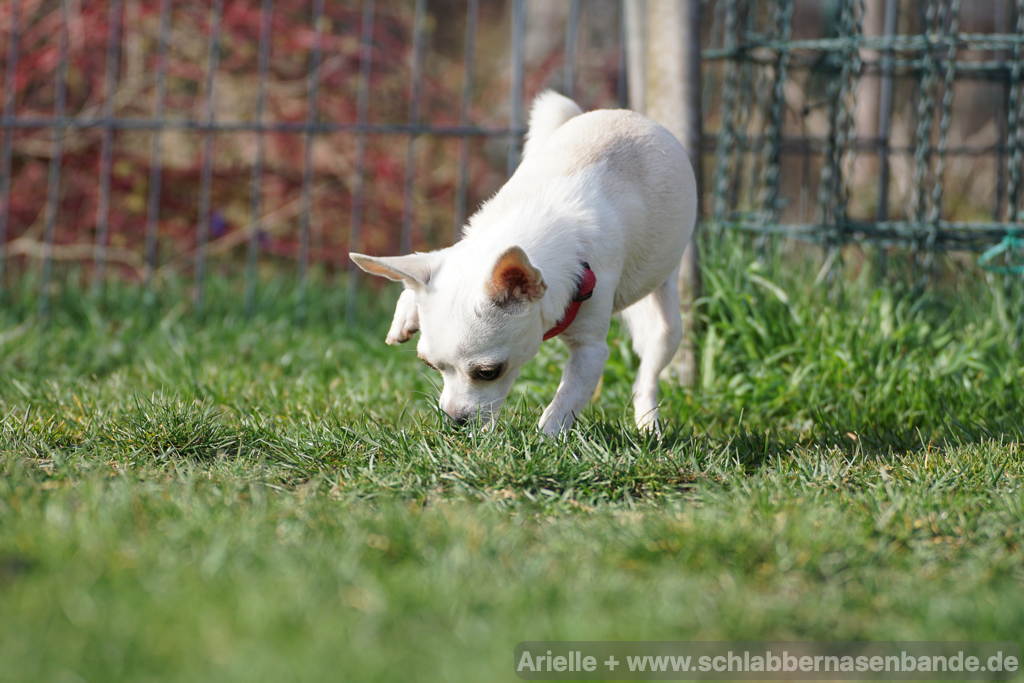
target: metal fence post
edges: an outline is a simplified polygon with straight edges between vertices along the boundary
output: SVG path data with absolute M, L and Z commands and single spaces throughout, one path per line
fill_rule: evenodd
M 151 141 L 149 174 L 148 178 L 144 257 L 145 267 L 144 286 L 149 291 L 157 264 L 159 239 L 159 217 L 162 180 L 162 127 L 155 127 L 153 131 Z M 156 74 L 156 90 L 153 117 L 154 121 L 163 121 L 165 112 L 167 59 L 167 55 L 170 38 L 171 5 L 170 0 L 161 0 L 160 9 Z
M 197 246 L 194 258 L 194 279 L 193 304 L 196 311 L 202 311 L 204 300 L 207 248 L 210 235 L 211 215 L 211 188 L 213 177 L 213 166 L 214 124 L 216 120 L 216 78 L 220 57 L 220 38 L 223 4 L 223 0 L 213 0 L 210 15 L 211 26 L 208 43 L 204 113 L 203 120 L 202 159 L 200 175 L 200 191 L 198 207 Z
M 105 122 L 103 128 L 99 168 L 100 189 L 96 215 L 96 236 L 94 246 L 94 266 L 92 287 L 94 294 L 100 293 L 104 286 L 107 262 L 107 251 L 110 227 L 109 223 L 114 137 L 113 115 L 119 68 L 122 12 L 121 0 L 111 0 L 108 9 L 108 38 L 107 43 L 102 117 Z
M 357 95 L 357 124 L 361 127 L 356 138 L 356 154 L 354 166 L 354 177 L 351 188 L 351 209 L 348 248 L 350 252 L 362 248 L 362 232 L 365 209 L 365 166 L 367 150 L 367 136 L 364 129 L 368 122 L 368 114 L 373 52 L 373 40 L 375 5 L 375 0 L 364 0 L 361 17 L 359 61 L 359 77 Z M 346 321 L 350 326 L 355 320 L 359 279 L 359 270 L 352 261 L 348 261 L 347 268 L 346 304 Z
M 48 314 L 51 293 L 50 288 L 53 266 L 53 253 L 56 225 L 60 208 L 61 178 L 67 122 L 66 118 L 67 80 L 69 57 L 69 0 L 62 0 L 60 7 L 61 24 L 59 36 L 59 55 L 56 73 L 54 111 L 54 125 L 48 169 L 44 227 L 44 241 L 40 280 L 39 314 L 44 317 Z
M 20 34 L 19 15 L 22 0 L 14 0 L 11 8 L 4 81 L 5 89 L 2 114 L 5 122 L 2 132 L 2 143 L 0 143 L 0 292 L 4 289 L 5 280 L 6 248 L 10 209 L 13 130 L 7 122 L 14 116 L 16 87 L 15 82 L 19 53 Z
M 509 124 L 510 132 L 507 162 L 507 175 L 512 175 L 519 163 L 521 150 L 521 130 L 524 124 L 523 104 L 524 90 L 524 46 L 526 26 L 525 0 L 513 0 L 511 5 L 512 17 L 511 51 L 510 49 L 511 64 L 510 113 Z
M 701 64 L 700 41 L 701 1 L 697 0 L 626 0 L 626 7 L 631 107 L 646 114 L 668 128 L 682 143 L 692 161 L 698 184 L 698 215 L 701 180 Z M 684 253 L 680 266 L 679 279 L 684 331 L 683 341 L 671 365 L 671 371 L 683 385 L 692 385 L 696 378 L 696 356 L 694 340 L 694 309 L 701 287 L 698 246 L 695 239 Z

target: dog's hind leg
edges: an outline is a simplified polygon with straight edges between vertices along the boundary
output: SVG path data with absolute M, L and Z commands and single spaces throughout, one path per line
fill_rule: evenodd
M 662 371 L 671 361 L 682 338 L 682 327 L 678 286 L 678 272 L 674 271 L 665 282 L 649 294 L 622 311 L 622 317 L 628 328 L 636 352 L 641 359 L 633 389 L 633 400 L 636 424 L 640 430 L 658 429 L 658 380 Z

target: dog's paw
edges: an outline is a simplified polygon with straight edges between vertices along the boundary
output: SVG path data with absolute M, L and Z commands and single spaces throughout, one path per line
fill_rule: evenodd
M 553 410 L 549 405 L 542 415 L 539 424 L 539 428 L 542 433 L 548 436 L 557 436 L 568 431 L 573 426 L 576 416 L 572 411 L 565 412 Z
M 395 345 L 409 341 L 419 330 L 419 321 L 414 290 L 406 289 L 402 293 L 398 300 L 391 325 L 385 340 L 386 344 Z
M 398 329 L 392 328 L 386 337 L 385 342 L 389 345 L 395 345 L 407 342 L 411 339 L 413 335 L 419 331 L 418 326 L 408 325 Z
M 637 417 L 635 420 L 636 426 L 641 433 L 660 437 L 662 433 L 657 411 L 649 412 Z

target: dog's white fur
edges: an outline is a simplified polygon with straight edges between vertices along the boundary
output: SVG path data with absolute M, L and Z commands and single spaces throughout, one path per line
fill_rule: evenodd
M 620 310 L 641 361 L 633 391 L 636 424 L 643 429 L 656 427 L 658 415 L 658 377 L 674 355 L 682 335 L 676 271 L 694 229 L 697 201 L 694 173 L 684 149 L 668 130 L 636 113 L 623 110 L 599 110 L 583 113 L 572 100 L 548 90 L 534 100 L 523 161 L 508 182 L 471 218 L 459 243 L 438 251 L 383 258 L 353 253 L 349 256 L 365 271 L 405 283 L 386 342 L 403 343 L 419 330 L 418 354 L 444 376 L 440 407 L 457 422 L 475 416 L 493 420 L 523 365 L 537 353 L 544 332 L 559 321 L 576 291 L 583 261 L 589 263 L 597 278 L 596 289 L 562 337 L 571 354 L 555 396 L 542 415 L 539 427 L 549 435 L 568 429 L 593 395 L 608 355 L 606 339 L 612 314 Z M 500 364 L 500 377 L 488 381 L 478 378 Z

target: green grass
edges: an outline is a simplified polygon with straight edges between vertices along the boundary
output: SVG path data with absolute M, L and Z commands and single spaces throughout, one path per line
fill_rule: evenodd
M 512 648 L 521 640 L 883 640 L 1015 640 L 1024 632 L 1024 371 L 1011 312 L 1023 310 L 975 272 L 919 295 L 859 280 L 814 287 L 812 270 L 733 261 L 707 265 L 699 385 L 690 391 L 665 384 L 665 434 L 661 439 L 636 434 L 626 405 L 635 358 L 617 335 L 599 399 L 575 432 L 561 441 L 541 439 L 533 426 L 555 386 L 563 349 L 548 343 L 520 380 L 500 430 L 483 434 L 452 430 L 435 413 L 435 379 L 414 360 L 413 348 L 384 348 L 385 306 L 371 304 L 361 326 L 343 324 L 338 283 L 312 282 L 301 317 L 283 279 L 265 287 L 257 316 L 244 318 L 236 280 L 213 281 L 204 316 L 188 314 L 175 287 L 147 304 L 127 285 L 113 286 L 101 304 L 70 289 L 56 293 L 49 322 L 37 321 L 27 279 L 2 302 L 0 328 L 0 680 L 511 680 Z

